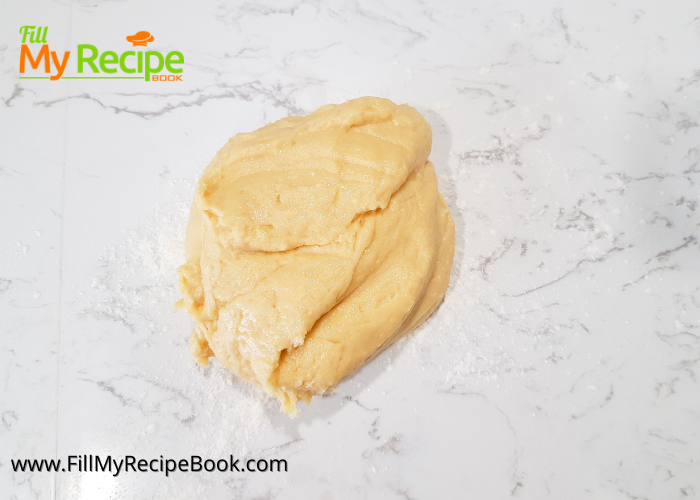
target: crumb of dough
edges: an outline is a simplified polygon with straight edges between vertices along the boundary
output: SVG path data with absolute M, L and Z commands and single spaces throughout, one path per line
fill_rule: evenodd
M 327 105 L 304 117 L 287 117 L 251 133 L 239 134 L 229 140 L 205 170 L 196 188 L 186 235 L 186 263 L 178 269 L 182 298 L 177 305 L 196 320 L 189 344 L 191 355 L 204 366 L 213 355 L 222 365 L 281 401 L 283 412 L 296 416 L 296 402 L 326 393 L 428 317 L 438 305 L 447 289 L 454 251 L 455 225 L 438 188 L 434 167 L 428 159 L 432 140 L 430 126 L 415 109 L 380 98 L 364 97 L 338 105 Z

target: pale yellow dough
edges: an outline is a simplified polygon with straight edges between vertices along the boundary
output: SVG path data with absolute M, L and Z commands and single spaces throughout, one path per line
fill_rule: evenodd
M 250 133 L 236 135 L 219 151 L 200 179 L 194 198 L 186 238 L 186 263 L 179 268 L 179 285 L 184 298 L 177 304 L 194 318 L 195 326 L 190 339 L 190 353 L 204 366 L 212 355 L 224 366 L 281 401 L 283 411 L 296 416 L 296 402 L 329 391 L 388 346 L 423 322 L 439 304 L 447 289 L 454 251 L 454 223 L 438 188 L 434 169 L 428 160 L 432 138 L 430 127 L 415 109 L 380 98 L 366 97 L 323 107 L 306 117 L 288 117 Z

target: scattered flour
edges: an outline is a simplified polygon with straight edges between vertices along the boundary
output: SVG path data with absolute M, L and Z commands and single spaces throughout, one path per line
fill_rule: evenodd
M 621 92 L 625 92 L 629 90 L 629 84 L 620 79 L 619 76 L 615 76 L 613 83 L 615 88 L 617 90 Z
M 128 231 L 120 244 L 106 249 L 101 259 L 101 265 L 91 284 L 91 292 L 76 300 L 82 307 L 83 317 L 112 323 L 105 333 L 105 342 L 115 342 L 114 338 L 121 335 L 127 350 L 117 350 L 110 354 L 110 365 L 117 367 L 96 383 L 120 400 L 125 408 L 119 426 L 112 431 L 116 433 L 130 433 L 141 428 L 139 450 L 150 443 L 155 451 L 163 450 L 165 440 L 172 439 L 173 431 L 181 436 L 182 442 L 176 446 L 185 454 L 195 452 L 203 456 L 226 457 L 231 453 L 244 457 L 252 446 L 271 426 L 271 415 L 278 413 L 277 403 L 255 387 L 241 381 L 213 360 L 208 367 L 201 367 L 189 356 L 187 343 L 192 323 L 186 314 L 173 311 L 174 303 L 181 297 L 177 285 L 177 267 L 184 262 L 184 237 L 195 180 L 172 181 L 169 201 L 156 208 L 151 216 L 139 228 Z

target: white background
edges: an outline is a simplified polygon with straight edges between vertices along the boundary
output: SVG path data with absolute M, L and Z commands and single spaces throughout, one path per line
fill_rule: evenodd
M 0 490 L 3 498 L 118 499 L 266 498 L 375 499 L 685 499 L 700 497 L 700 126 L 700 5 L 696 2 L 401 1 L 368 2 L 3 1 L 0 15 Z M 457 227 L 455 263 L 446 300 L 427 323 L 324 398 L 315 398 L 296 421 L 278 413 L 277 404 L 222 370 L 216 363 L 203 370 L 186 353 L 191 319 L 173 310 L 187 212 L 196 179 L 227 138 L 284 117 L 363 95 L 381 96 L 416 107 L 433 126 L 432 156 Z M 47 41 L 54 52 L 72 51 L 65 76 L 76 75 L 75 48 L 80 42 L 119 52 L 132 48 L 124 37 L 146 29 L 156 37 L 150 49 L 185 53 L 184 82 L 19 80 L 20 25 L 49 26 Z M 289 473 L 137 474 L 12 472 L 9 459 L 65 457 L 82 453 L 145 458 L 225 457 L 286 458 Z

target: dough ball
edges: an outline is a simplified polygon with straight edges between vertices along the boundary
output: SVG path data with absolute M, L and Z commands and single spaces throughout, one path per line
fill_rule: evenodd
M 196 320 L 190 340 L 190 352 L 203 366 L 212 355 L 224 366 L 281 401 L 283 411 L 296 416 L 296 401 L 328 392 L 388 346 L 423 322 L 439 304 L 447 288 L 454 252 L 454 223 L 438 188 L 434 167 L 428 160 L 432 138 L 430 127 L 415 109 L 380 98 L 364 97 L 338 105 L 327 105 L 304 117 L 288 117 L 250 133 L 236 135 L 219 151 L 200 179 L 193 201 L 186 237 L 186 263 L 179 268 L 179 285 L 184 298 L 177 304 Z

